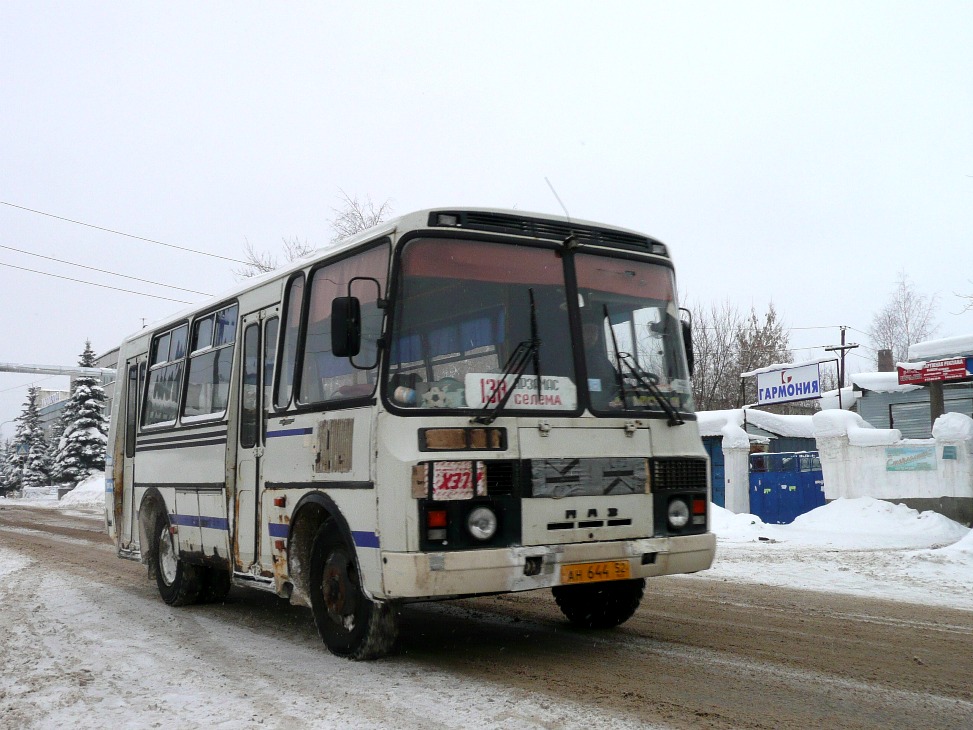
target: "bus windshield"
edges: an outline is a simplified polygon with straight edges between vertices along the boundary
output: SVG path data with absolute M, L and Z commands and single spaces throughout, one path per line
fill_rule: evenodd
M 693 408 L 691 387 L 682 340 L 681 326 L 675 301 L 672 270 L 649 262 L 587 254 L 576 254 L 575 263 L 584 346 L 588 390 L 592 410 L 608 412 L 636 410 L 691 412 Z
M 418 239 L 406 243 L 402 253 L 391 334 L 387 392 L 392 403 L 400 408 L 485 410 L 503 404 L 506 411 L 579 411 L 583 406 L 608 416 L 623 411 L 665 411 L 656 397 L 634 385 L 631 367 L 650 372 L 669 402 L 680 411 L 692 410 L 670 270 L 651 263 L 586 254 L 576 254 L 577 292 L 569 296 L 562 251 L 558 249 L 444 238 Z M 569 308 L 578 308 L 583 328 L 572 339 Z M 576 362 L 574 351 L 586 353 Z

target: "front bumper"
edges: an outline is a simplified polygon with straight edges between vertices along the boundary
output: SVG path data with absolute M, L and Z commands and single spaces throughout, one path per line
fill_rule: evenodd
M 454 597 L 480 594 L 513 592 L 552 587 L 560 584 L 560 565 L 600 561 L 628 561 L 633 579 L 694 572 L 710 568 L 714 558 L 716 539 L 712 532 L 699 535 L 546 546 L 443 552 L 415 553 L 382 552 L 384 599 L 414 599 Z M 539 558 L 541 567 L 536 575 L 524 574 L 529 562 L 535 570 Z

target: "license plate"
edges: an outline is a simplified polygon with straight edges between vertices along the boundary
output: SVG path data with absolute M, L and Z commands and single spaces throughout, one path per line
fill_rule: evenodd
M 567 584 L 586 583 L 604 581 L 624 580 L 631 577 L 630 564 L 626 561 L 606 561 L 565 565 L 561 566 L 561 584 Z

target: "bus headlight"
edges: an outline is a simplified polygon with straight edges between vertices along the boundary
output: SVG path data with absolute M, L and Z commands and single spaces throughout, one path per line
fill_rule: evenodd
M 686 502 L 683 499 L 677 498 L 670 501 L 668 507 L 667 516 L 669 525 L 675 529 L 680 529 L 686 526 L 690 518 L 690 511 Z
M 498 522 L 497 517 L 493 510 L 487 507 L 482 506 L 474 509 L 470 512 L 467 518 L 467 529 L 471 536 L 478 540 L 483 541 L 491 539 L 495 534 L 497 530 Z

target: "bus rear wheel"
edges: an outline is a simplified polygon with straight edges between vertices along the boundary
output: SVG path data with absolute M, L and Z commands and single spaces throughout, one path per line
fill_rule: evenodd
M 164 514 L 160 514 L 156 521 L 154 532 L 156 539 L 154 555 L 156 580 L 160 594 L 166 604 L 174 606 L 188 605 L 196 602 L 203 587 L 202 573 L 200 568 L 180 560 L 170 529 L 169 521 Z
M 615 627 L 625 622 L 635 613 L 644 594 L 645 578 L 632 580 L 614 581 L 586 584 L 556 586 L 551 590 L 559 608 L 572 624 L 581 628 L 592 629 L 602 629 Z
M 398 619 L 394 604 L 373 600 L 364 593 L 354 550 L 341 535 L 334 523 L 329 521 L 323 524 L 316 534 L 312 548 L 309 582 L 312 610 L 316 627 L 325 644 L 333 654 L 355 660 L 368 660 L 383 656 L 391 650 L 398 633 Z

